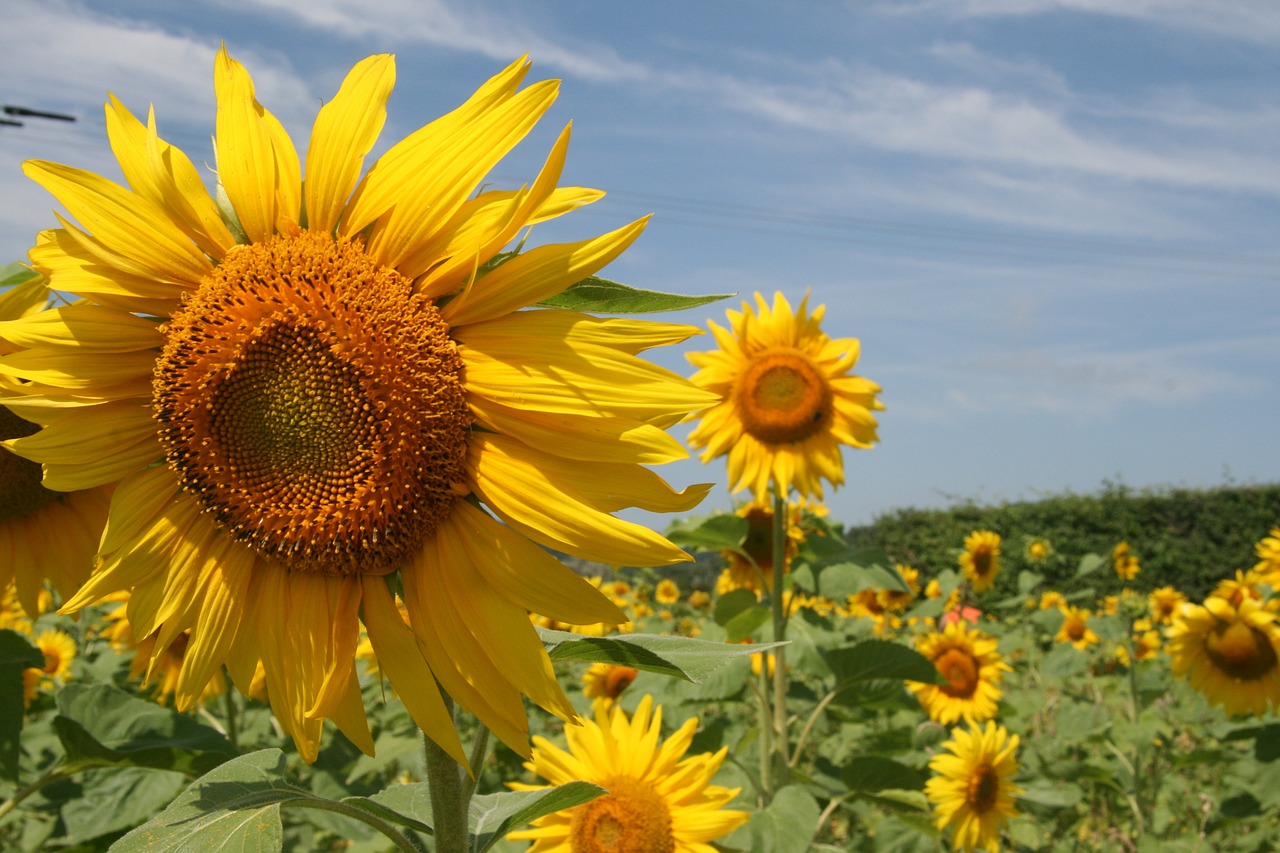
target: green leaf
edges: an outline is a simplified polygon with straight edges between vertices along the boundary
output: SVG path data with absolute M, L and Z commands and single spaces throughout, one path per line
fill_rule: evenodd
M 849 562 L 833 564 L 822 568 L 818 577 L 818 588 L 821 595 L 841 603 L 850 595 L 854 595 L 865 589 L 884 589 L 909 593 L 910 588 L 895 569 L 873 563 L 861 564 Z
M 5 288 L 17 285 L 38 277 L 38 273 L 27 267 L 23 263 L 15 261 L 0 266 L 0 286 Z
M 282 750 L 271 748 L 229 760 L 194 782 L 158 815 L 118 840 L 110 849 L 112 853 L 260 853 L 275 853 L 282 849 L 283 837 L 280 807 L 283 802 L 311 797 L 308 793 L 292 785 L 285 777 L 286 758 Z
M 595 276 L 591 276 L 574 284 L 559 294 L 537 304 L 543 307 L 555 307 L 584 312 L 618 314 L 631 314 L 676 311 L 694 308 L 737 295 L 733 293 L 709 295 L 680 295 L 638 289 Z
M 567 660 L 610 663 L 663 674 L 696 683 L 700 682 L 730 659 L 776 648 L 783 643 L 725 644 L 684 637 L 646 634 L 623 634 L 607 637 L 586 637 L 566 632 L 554 631 L 539 628 L 538 632 L 552 660 Z
M 66 828 L 66 843 L 73 845 L 139 825 L 163 809 L 189 782 L 180 773 L 136 767 L 110 767 L 89 770 L 77 778 L 81 787 L 79 794 L 62 805 L 60 813 Z
M 401 818 L 397 822 L 429 834 L 434 821 L 429 787 L 427 783 L 398 784 L 369 796 L 366 801 L 374 803 L 388 809 Z M 402 822 L 405 820 L 413 821 L 412 824 Z
M 20 749 L 19 736 L 23 727 L 24 705 L 23 671 L 28 668 L 45 666 L 43 654 L 20 632 L 0 629 L 0 772 L 6 780 L 16 781 L 18 776 Z
M 605 788 L 583 781 L 575 781 L 556 787 L 537 791 L 507 792 L 476 796 L 471 801 L 468 818 L 472 853 L 484 853 L 507 834 L 541 817 L 586 803 L 608 792 Z
M 1079 577 L 1093 573 L 1109 562 L 1108 558 L 1095 553 L 1090 553 L 1083 556 L 1078 565 L 1075 577 Z
M 873 792 L 892 789 L 918 791 L 922 790 L 929 774 L 883 756 L 867 755 L 854 757 L 842 768 L 842 779 L 850 790 Z
M 735 514 L 722 513 L 705 517 L 690 519 L 683 519 L 670 525 L 665 534 L 668 539 L 686 550 L 718 553 L 727 550 L 740 551 L 748 533 L 748 520 Z
M 820 809 L 814 797 L 802 787 L 793 785 L 777 791 L 771 804 L 763 810 L 755 812 L 745 824 L 723 840 L 724 847 L 732 849 L 748 849 L 754 853 L 806 853 L 810 848 L 820 816 Z
M 738 643 L 770 619 L 771 611 L 758 603 L 755 593 L 751 590 L 741 589 L 732 591 L 718 598 L 714 612 L 714 621 L 726 629 L 726 637 L 729 642 Z
M 131 695 L 110 685 L 73 684 L 63 687 L 56 697 L 60 715 L 54 719 L 53 726 L 71 762 L 83 761 L 93 764 L 113 764 L 171 770 L 196 775 L 206 772 L 237 754 L 234 747 L 218 732 L 188 716 Z
M 928 659 L 915 650 L 896 642 L 878 639 L 869 639 L 850 646 L 826 652 L 823 656 L 836 677 L 838 688 L 859 681 L 873 679 L 899 679 L 930 683 L 944 683 L 935 665 Z
M 719 625 L 724 626 L 740 614 L 758 605 L 757 595 L 752 591 L 747 589 L 737 589 L 718 597 L 713 614 L 714 621 Z
M 1044 581 L 1044 575 L 1028 570 L 1022 570 L 1019 574 L 1017 581 L 1018 591 L 1022 596 L 1028 595 Z

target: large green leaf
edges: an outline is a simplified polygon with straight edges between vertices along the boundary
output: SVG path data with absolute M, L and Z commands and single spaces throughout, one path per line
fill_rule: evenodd
M 794 785 L 778 790 L 769 806 L 752 814 L 746 824 L 724 839 L 724 846 L 730 849 L 749 850 L 753 853 L 807 853 L 814 836 L 820 816 L 820 808 L 813 796 L 802 787 Z
M 829 565 L 821 569 L 818 575 L 818 591 L 827 598 L 840 602 L 864 589 L 884 589 L 909 593 L 910 588 L 898 572 L 888 566 L 872 563 L 861 564 L 848 562 Z
M 204 773 L 235 755 L 235 749 L 221 734 L 191 717 L 129 694 L 107 684 L 85 685 L 72 683 L 64 687 L 56 697 L 60 715 L 54 719 L 54 728 L 66 751 L 68 762 L 84 762 L 92 765 L 111 764 L 173 770 L 193 775 Z
M 824 658 L 836 677 L 838 687 L 870 679 L 897 679 L 933 683 L 944 683 L 935 665 L 920 653 L 900 643 L 882 639 L 868 639 L 850 646 L 825 652 Z
M 718 598 L 713 615 L 715 622 L 725 628 L 726 638 L 730 643 L 737 643 L 751 635 L 754 631 L 770 619 L 771 613 L 770 609 L 758 603 L 755 592 L 745 589 L 732 591 Z
M 842 780 L 850 790 L 876 792 L 891 789 L 921 791 L 929 775 L 920 770 L 883 756 L 868 755 L 854 757 L 842 767 Z
M 591 276 L 576 283 L 561 293 L 539 303 L 540 306 L 564 308 L 584 312 L 618 314 L 650 313 L 683 310 L 698 307 L 733 296 L 733 294 L 697 295 L 682 295 L 637 289 L 595 276 Z
M 44 666 L 44 656 L 23 634 L 10 630 L 0 630 L 0 772 L 6 780 L 17 780 L 20 748 L 19 739 L 24 719 L 24 706 L 23 671 L 28 668 Z
M 181 792 L 189 781 L 181 773 L 137 767 L 105 767 L 89 770 L 79 776 L 80 790 L 76 796 L 61 805 L 60 814 L 66 829 L 66 842 L 73 845 L 140 825 L 159 812 Z
M 674 543 L 688 550 L 718 553 L 727 550 L 740 550 L 748 534 L 748 520 L 736 514 L 722 513 L 709 516 L 678 520 L 670 525 L 664 535 Z
M 518 792 L 514 791 L 476 796 L 471 801 L 468 818 L 472 853 L 484 853 L 507 834 L 541 817 L 586 803 L 607 792 L 605 788 L 583 781 L 575 781 L 557 787 L 536 791 Z
M 194 782 L 158 815 L 121 838 L 110 849 L 111 853 L 272 853 L 281 850 L 283 836 L 280 809 L 282 803 L 312 796 L 288 781 L 285 776 L 286 757 L 280 749 L 267 749 L 230 760 Z
M 609 663 L 659 673 L 697 683 L 731 659 L 775 648 L 781 643 L 727 644 L 684 637 L 646 634 L 623 634 L 606 637 L 586 637 L 566 632 L 537 629 L 552 660 L 565 660 Z

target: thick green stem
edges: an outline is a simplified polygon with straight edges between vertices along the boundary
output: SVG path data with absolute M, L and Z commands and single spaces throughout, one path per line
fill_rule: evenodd
M 423 732 L 425 758 L 432 812 L 436 853 L 465 853 L 469 847 L 467 812 L 469 801 L 463 782 L 463 772 L 459 764 Z M 452 702 L 446 696 L 446 703 L 452 712 Z
M 477 730 L 471 755 L 469 757 L 472 775 L 465 780 L 463 793 L 464 799 L 468 804 L 475 791 L 486 759 L 490 733 L 488 728 L 477 720 Z
M 786 640 L 787 616 L 784 599 L 784 589 L 786 538 L 789 525 L 789 511 L 787 495 L 781 485 L 775 481 L 774 488 L 772 545 L 773 573 L 772 607 L 773 639 L 780 644 Z M 779 646 L 772 651 L 774 665 L 773 678 L 773 714 L 774 736 L 773 750 L 777 772 L 774 781 L 780 787 L 786 784 L 786 773 L 792 765 L 789 759 L 788 720 L 786 701 L 788 687 L 785 660 L 785 647 Z M 768 656 L 766 654 L 766 673 Z
M 233 747 L 238 751 L 238 711 L 235 699 L 235 690 L 232 686 L 229 674 L 224 672 L 224 676 L 227 686 L 224 692 L 224 703 L 226 718 L 226 737 Z
M 772 725 L 768 685 L 767 666 L 762 666 L 760 675 L 748 682 L 757 701 L 760 738 L 759 750 L 760 764 L 759 804 L 762 808 L 768 806 L 772 800 L 773 790 L 773 782 L 772 763 L 773 759 L 772 740 Z

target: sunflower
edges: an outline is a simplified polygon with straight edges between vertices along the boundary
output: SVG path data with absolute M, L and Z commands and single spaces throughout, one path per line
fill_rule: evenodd
M 668 579 L 663 579 L 658 583 L 654 594 L 656 601 L 662 604 L 672 604 L 676 603 L 680 600 L 681 596 L 680 588 L 674 580 Z
M 1161 647 L 1161 637 L 1159 631 L 1154 630 L 1151 619 L 1136 619 L 1133 624 L 1132 644 L 1136 661 L 1146 661 L 1155 659 L 1159 654 Z M 1116 645 L 1115 656 L 1118 662 L 1126 666 L 1130 665 L 1131 661 L 1130 649 L 1128 644 Z
M 1128 541 L 1122 541 L 1114 547 L 1112 554 L 1112 562 L 1115 573 L 1123 580 L 1132 580 L 1140 571 L 1139 557 L 1132 553 Z
M 1280 704 L 1280 631 L 1275 613 L 1253 598 L 1244 597 L 1234 605 L 1228 598 L 1209 596 L 1202 605 L 1183 604 L 1167 634 L 1167 649 L 1174 674 L 1183 677 L 1212 704 L 1221 705 L 1228 715 L 1263 715 L 1269 706 Z
M 722 595 L 737 589 L 747 589 L 760 594 L 761 590 L 773 590 L 773 534 L 774 512 L 772 500 L 753 500 L 738 507 L 734 513 L 747 521 L 747 532 L 740 549 L 728 549 L 722 552 L 727 564 L 717 583 L 717 592 Z M 789 571 L 791 562 L 806 537 L 801 526 L 804 510 L 796 503 L 789 504 L 783 567 L 784 574 Z
M 41 690 L 51 690 L 55 685 L 62 684 L 70 677 L 71 666 L 77 654 L 76 641 L 67 633 L 57 629 L 46 629 L 35 635 L 31 640 L 44 657 L 43 667 L 34 667 L 24 670 L 24 705 L 29 706 Z
M 42 233 L 29 255 L 53 288 L 87 301 L 25 317 L 4 333 L 26 349 L 0 359 L 0 372 L 31 382 L 26 402 L 43 404 L 40 433 L 7 443 L 17 454 L 44 464 L 47 488 L 78 489 L 116 483 L 98 571 L 63 609 L 72 613 L 118 589 L 132 589 L 128 617 L 140 637 L 158 631 L 157 654 L 184 630 L 191 633 L 175 694 L 178 708 L 191 707 L 223 664 L 243 690 L 261 661 L 273 710 L 307 761 L 314 760 L 326 717 L 367 753 L 372 747 L 352 654 L 363 622 L 382 669 L 420 727 L 462 764 L 466 760 L 437 683 L 517 752 L 529 753 L 522 694 L 560 716 L 574 716 L 526 612 L 574 624 L 619 623 L 626 618 L 610 601 L 539 546 L 610 565 L 662 566 L 690 559 L 661 535 L 613 515 L 624 508 L 684 512 L 703 498 L 707 486 L 675 492 L 645 465 L 688 455 L 664 430 L 717 398 L 636 354 L 688 338 L 696 327 L 588 316 L 562 309 L 520 310 L 555 296 L 610 262 L 640 234 L 644 219 L 594 239 L 504 252 L 522 230 L 599 198 L 600 191 L 557 185 L 570 135 L 562 131 L 536 180 L 516 191 L 478 190 L 490 169 L 521 140 L 556 98 L 556 80 L 520 87 L 530 66 L 517 59 L 456 109 L 394 144 L 361 176 L 394 81 L 394 59 L 383 54 L 359 61 L 317 116 L 303 166 L 282 125 L 255 98 L 252 77 L 222 49 L 215 60 L 217 202 L 206 192 L 193 162 L 112 97 L 106 108 L 107 135 L 129 187 L 88 172 L 39 160 L 23 167 L 80 222 Z M 397 612 L 392 586 L 402 588 L 409 624 Z
M 761 294 L 755 293 L 756 309 L 744 302 L 741 311 L 728 310 L 729 330 L 710 322 L 719 349 L 687 355 L 698 369 L 692 381 L 722 396 L 722 402 L 705 412 L 687 439 L 694 448 L 703 448 L 702 461 L 726 455 L 731 490 L 750 489 L 757 501 L 767 500 L 771 481 L 783 496 L 795 489 L 801 496 L 823 498 L 823 479 L 838 488 L 844 480 L 841 444 L 868 449 L 878 440 L 876 420 L 872 412 L 884 408 L 877 398 L 880 386 L 851 372 L 861 352 L 858 339 L 830 339 L 820 328 L 826 306 L 819 306 L 809 315 L 807 294 L 795 313 L 782 293 L 775 294 L 772 309 Z
M 1063 615 L 1063 620 L 1055 637 L 1055 641 L 1061 643 L 1069 643 L 1079 650 L 1083 650 L 1099 641 L 1097 634 L 1090 628 L 1088 622 L 1092 615 L 1090 610 L 1064 603 L 1059 609 Z
M 1270 535 L 1261 539 L 1255 546 L 1255 553 L 1259 560 L 1252 571 L 1264 578 L 1271 587 L 1280 587 L 1280 527 L 1275 527 L 1270 531 Z
M 534 737 L 533 759 L 524 766 L 551 784 L 508 783 L 516 790 L 538 790 L 580 779 L 608 788 L 609 793 L 582 805 L 535 820 L 533 828 L 510 833 L 508 839 L 535 841 L 528 853 L 582 853 L 586 851 L 615 851 L 619 853 L 712 853 L 710 842 L 727 834 L 748 819 L 748 812 L 723 809 L 740 791 L 709 784 L 728 753 L 726 748 L 684 758 L 698 725 L 697 717 L 688 720 L 664 742 L 660 742 L 662 709 L 645 695 L 630 720 L 620 709 L 596 706 L 595 721 L 585 719 L 580 727 L 566 727 L 567 752 L 541 737 Z
M 978 530 L 970 533 L 964 540 L 964 550 L 958 558 L 959 566 L 975 593 L 983 592 L 991 586 L 1000 568 L 1001 538 L 997 533 L 985 530 Z
M 1024 556 L 1029 563 L 1034 564 L 1039 564 L 1044 562 L 1053 556 L 1054 550 L 1051 544 L 1048 540 L 1041 537 L 1032 537 L 1027 540 L 1024 550 Z
M 1012 670 L 997 650 L 996 639 L 979 630 L 970 628 L 964 620 L 956 620 L 939 631 L 917 637 L 917 650 L 934 664 L 945 683 L 939 684 L 909 681 L 905 684 L 917 697 L 931 718 L 944 725 L 953 724 L 962 718 L 972 722 L 981 722 L 995 717 L 998 702 L 1002 695 L 1001 684 L 1004 672 Z
M 40 464 L 0 449 L 0 555 L 0 590 L 15 584 L 17 597 L 27 615 L 34 618 L 41 612 L 40 600 L 46 579 L 51 580 L 63 599 L 70 597 L 88 577 L 107 513 L 109 489 L 100 487 L 65 493 L 42 487 Z M 6 338 L 8 327 L 42 310 L 50 296 L 43 280 L 35 278 L 0 292 L 0 356 L 7 356 L 20 348 Z M 38 415 L 23 411 L 22 415 L 3 406 L 26 392 L 22 381 L 0 376 L 0 441 L 29 437 L 40 428 L 31 421 Z
M 1173 587 L 1167 586 L 1153 590 L 1148 597 L 1148 606 L 1151 617 L 1156 623 L 1164 625 L 1170 624 L 1180 607 L 1187 599 L 1185 595 Z
M 1259 574 L 1252 570 L 1246 571 L 1236 570 L 1233 577 L 1220 581 L 1211 592 L 1211 596 L 1225 599 L 1234 607 L 1238 608 L 1243 600 L 1247 598 L 1266 603 L 1267 597 L 1262 587 L 1265 581 Z M 1274 604 L 1269 606 L 1274 608 Z
M 615 702 L 638 675 L 638 670 L 632 667 L 597 662 L 590 665 L 583 675 L 583 693 L 586 698 L 597 700 L 603 700 L 607 703 Z
M 1008 733 L 1003 727 L 989 721 L 984 729 L 972 723 L 968 730 L 958 729 L 952 733 L 952 739 L 942 744 L 942 750 L 930 760 L 929 767 L 936 774 L 925 783 L 925 794 L 934 807 L 936 826 L 941 829 L 951 826 L 955 848 L 968 851 L 980 846 L 989 851 L 998 851 L 1000 831 L 1005 823 L 1017 814 L 1014 798 L 1023 791 L 1010 780 L 1019 769 L 1015 754 L 1019 744 L 1019 737 Z

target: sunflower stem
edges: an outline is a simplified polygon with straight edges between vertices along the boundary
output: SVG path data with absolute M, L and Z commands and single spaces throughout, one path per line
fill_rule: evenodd
M 469 803 L 476 790 L 483 765 L 486 759 L 490 733 L 488 728 L 477 720 L 477 729 L 471 755 L 469 757 L 472 773 L 463 783 L 463 792 L 464 802 Z
M 772 780 L 772 725 L 768 685 L 767 659 L 763 652 L 761 658 L 767 662 L 762 666 L 759 676 L 749 682 L 757 700 L 760 737 L 760 765 L 759 804 L 762 808 L 768 806 L 772 800 L 773 789 Z
M 460 765 L 423 731 L 425 760 L 432 811 L 436 853 L 464 853 L 469 849 L 468 824 L 467 818 L 469 797 L 463 783 L 463 773 Z M 453 707 L 451 699 L 445 694 L 444 699 L 451 716 Z
M 787 616 L 784 601 L 783 583 L 785 566 L 786 537 L 789 519 L 789 510 L 786 491 L 776 479 L 773 484 L 774 497 L 772 533 L 773 583 L 772 606 L 773 640 L 778 643 L 785 643 Z M 775 735 L 773 747 L 774 761 L 777 772 L 773 781 L 777 787 L 785 786 L 790 768 L 788 738 L 788 721 L 786 705 L 787 686 L 784 646 L 779 645 L 772 653 L 774 666 L 773 677 L 773 723 Z M 768 655 L 766 653 L 764 671 L 768 674 Z
M 236 702 L 234 696 L 235 692 L 229 674 L 224 673 L 227 685 L 223 695 L 226 718 L 226 737 L 235 750 L 239 752 L 238 735 L 238 723 Z

